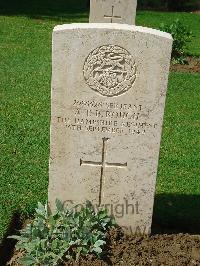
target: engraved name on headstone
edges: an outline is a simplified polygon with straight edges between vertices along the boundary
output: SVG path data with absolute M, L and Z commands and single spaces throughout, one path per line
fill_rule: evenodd
M 102 24 L 77 24 L 56 26 L 53 32 L 52 106 L 51 129 L 50 176 L 49 183 L 49 203 L 53 209 L 56 198 L 58 198 L 67 204 L 84 204 L 87 199 L 97 208 L 105 206 L 116 219 L 118 224 L 124 227 L 127 232 L 149 234 L 151 226 L 155 187 L 166 93 L 172 42 L 171 35 L 155 30 L 140 27 L 118 24 Z
M 137 0 L 90 0 L 90 13 L 89 22 L 92 23 L 117 23 L 130 24 L 134 25 L 135 23 Z

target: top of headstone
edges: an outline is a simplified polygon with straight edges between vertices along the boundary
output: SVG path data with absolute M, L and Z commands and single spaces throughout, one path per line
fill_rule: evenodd
M 90 15 L 89 22 L 92 23 L 116 23 L 129 24 L 134 25 L 135 23 L 137 0 L 90 0 Z
M 68 24 L 58 25 L 54 27 L 53 31 L 61 31 L 69 29 L 88 29 L 92 28 L 101 29 L 108 29 L 121 30 L 125 30 L 135 32 L 139 32 L 154 35 L 156 35 L 160 37 L 167 38 L 171 40 L 172 38 L 171 34 L 154 29 L 140 26 L 133 26 L 125 24 L 111 23 L 113 24 L 103 23 L 71 23 L 73 24 Z

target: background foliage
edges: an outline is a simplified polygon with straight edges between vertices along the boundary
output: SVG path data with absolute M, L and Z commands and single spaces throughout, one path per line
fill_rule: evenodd
M 56 0 L 58 1 L 50 0 L 33 0 L 29 1 L 23 0 L 7 0 L 0 2 L 0 10 L 4 12 L 9 10 L 10 13 L 23 12 L 35 13 L 36 10 L 38 14 L 39 13 L 43 13 L 47 9 L 49 14 L 55 14 L 56 10 L 60 12 L 60 14 L 66 12 L 66 5 L 68 8 L 68 13 L 72 13 L 85 10 L 89 7 L 90 0 Z M 200 9 L 200 0 L 138 0 L 138 8 L 146 9 L 150 8 L 151 9 L 159 10 L 159 9 L 163 10 L 163 9 L 171 11 L 190 11 Z
M 149 8 L 160 9 L 164 9 L 172 11 L 185 11 L 194 10 L 200 8 L 200 2 L 197 0 L 138 0 L 138 7 L 141 8 Z
M 169 25 L 167 25 L 163 23 L 161 24 L 160 29 L 161 31 L 170 33 L 171 34 L 173 39 L 172 54 L 172 63 L 188 64 L 187 63 L 187 45 L 190 41 L 191 42 L 192 37 L 192 33 L 189 29 L 189 28 L 182 24 L 179 19 L 176 19 L 174 22 Z

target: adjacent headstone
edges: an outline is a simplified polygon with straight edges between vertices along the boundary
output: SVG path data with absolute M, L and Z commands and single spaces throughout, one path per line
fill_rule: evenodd
M 90 3 L 90 15 L 89 22 L 92 23 L 117 23 L 130 24 L 134 25 L 135 23 L 137 0 L 91 0 Z
M 53 60 L 52 93 L 51 143 L 50 166 L 49 195 L 50 207 L 54 208 L 56 197 L 69 205 L 84 204 L 87 199 L 92 202 L 94 208 L 105 207 L 114 215 L 118 223 L 129 233 L 149 233 L 151 226 L 156 178 L 164 109 L 172 43 L 171 35 L 156 30 L 140 27 L 118 24 L 73 24 L 54 27 L 53 36 Z

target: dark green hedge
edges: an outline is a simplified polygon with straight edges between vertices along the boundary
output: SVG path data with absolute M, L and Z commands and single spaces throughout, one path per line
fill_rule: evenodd
M 200 1 L 198 0 L 138 0 L 138 7 L 140 8 L 144 8 L 144 9 L 148 8 L 161 9 L 165 9 L 173 11 L 189 11 L 194 10 L 199 8 L 200 10 Z

